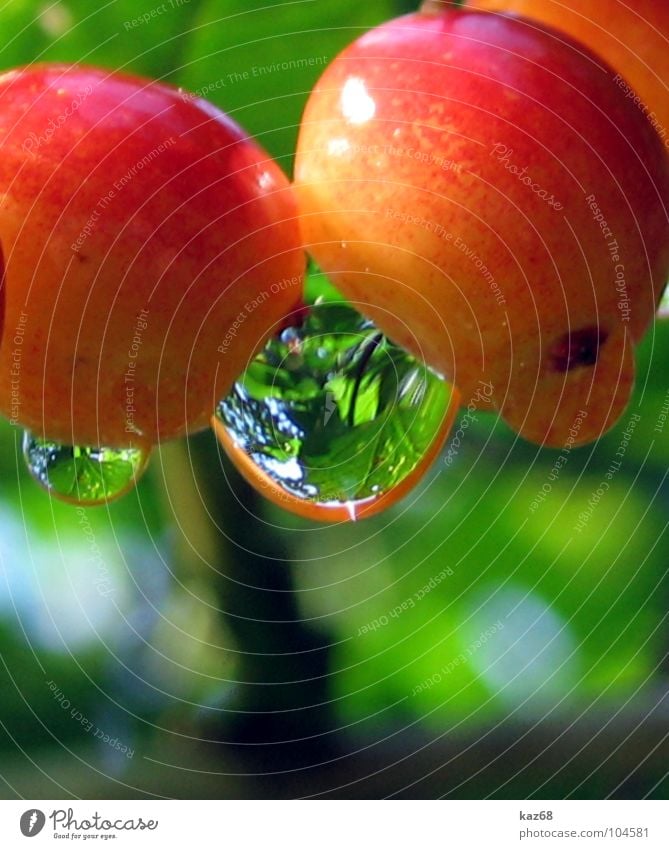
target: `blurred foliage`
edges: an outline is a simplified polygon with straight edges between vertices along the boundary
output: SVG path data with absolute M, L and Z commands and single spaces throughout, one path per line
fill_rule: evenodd
M 334 683 L 343 714 L 352 722 L 396 710 L 442 729 L 461 718 L 480 723 L 519 710 L 533 717 L 554 709 L 558 715 L 600 699 L 613 703 L 664 679 L 667 644 L 666 606 L 669 597 L 667 504 L 668 434 L 654 431 L 669 392 L 669 324 L 659 323 L 640 348 L 638 384 L 634 400 L 620 424 L 597 444 L 572 451 L 555 481 L 550 478 L 560 451 L 541 450 L 517 439 L 500 421 L 482 414 L 469 431 L 457 463 L 447 469 L 438 463 L 420 489 L 392 512 L 354 528 L 321 529 L 318 534 L 303 534 L 298 549 L 298 578 L 304 610 L 342 637 L 335 654 Z M 608 491 L 578 531 L 592 499 L 625 440 L 624 433 L 633 414 L 641 418 Z M 484 636 L 500 619 L 504 626 L 493 640 Z M 536 498 L 546 484 L 551 487 L 543 502 Z
M 549 478 L 560 451 L 544 451 L 518 440 L 499 420 L 481 414 L 468 430 L 454 464 L 448 468 L 439 460 L 421 486 L 391 512 L 356 526 L 315 527 L 267 505 L 268 533 L 280 533 L 294 560 L 300 611 L 333 641 L 331 687 L 340 722 L 373 734 L 383 723 L 420 722 L 429 730 L 488 723 L 514 716 L 561 715 L 600 699 L 621 703 L 638 692 L 666 686 L 669 428 L 656 430 L 669 395 L 669 322 L 659 323 L 640 349 L 637 391 L 631 409 L 616 429 L 595 445 L 572 451 L 556 479 Z M 3 480 L 0 553 L 0 750 L 49 746 L 98 745 L 99 741 L 54 695 L 50 681 L 93 726 L 132 745 L 153 735 L 155 724 L 178 730 L 201 702 L 214 704 L 235 676 L 236 654 L 205 569 L 180 570 L 171 557 L 177 530 L 159 458 L 137 491 L 118 503 L 82 513 L 55 502 L 37 488 L 21 465 L 19 432 L 2 423 L 0 427 L 0 470 Z M 157 77 L 205 94 L 244 125 L 290 170 L 298 122 L 308 92 L 327 61 L 360 32 L 415 5 L 400 1 L 299 0 L 251 5 L 240 0 L 114 0 L 94 5 L 85 0 L 5 0 L 0 64 L 5 68 L 38 61 L 86 62 Z M 610 487 L 579 532 L 576 527 L 619 450 L 631 414 L 641 416 Z M 100 762 L 121 773 L 125 755 L 99 743 Z M 551 490 L 537 507 L 531 507 L 548 482 Z

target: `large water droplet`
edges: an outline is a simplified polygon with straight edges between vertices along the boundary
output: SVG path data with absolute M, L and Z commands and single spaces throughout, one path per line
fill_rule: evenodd
M 73 446 L 38 437 L 27 430 L 24 435 L 23 447 L 24 457 L 31 475 L 51 494 L 67 502 L 87 506 L 102 504 L 120 497 L 134 487 L 145 470 L 150 453 L 150 449 L 138 448 L 128 448 L 118 449 L 106 447 Z
M 287 327 L 267 344 L 219 406 L 212 422 L 220 442 L 243 475 L 272 501 L 300 515 L 320 521 L 348 521 L 370 515 L 397 501 L 420 479 L 443 445 L 457 411 L 458 401 L 455 390 L 379 332 L 374 325 L 343 301 L 326 302 L 321 298 L 307 310 L 301 325 Z

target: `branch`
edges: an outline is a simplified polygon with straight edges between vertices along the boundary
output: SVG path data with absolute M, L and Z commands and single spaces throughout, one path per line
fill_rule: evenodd
M 175 556 L 193 568 L 206 569 L 215 589 L 226 628 L 234 636 L 238 653 L 237 684 L 224 711 L 216 711 L 217 726 L 213 731 L 218 740 L 235 745 L 253 745 L 246 754 L 257 754 L 266 760 L 269 751 L 281 759 L 281 764 L 302 762 L 306 755 L 320 760 L 332 746 L 327 731 L 334 727 L 328 704 L 328 640 L 303 622 L 296 601 L 290 560 L 282 533 L 262 518 L 265 504 L 261 496 L 241 478 L 224 456 L 211 431 L 162 448 L 164 479 L 174 517 L 181 530 Z M 303 746 L 298 741 L 311 737 Z

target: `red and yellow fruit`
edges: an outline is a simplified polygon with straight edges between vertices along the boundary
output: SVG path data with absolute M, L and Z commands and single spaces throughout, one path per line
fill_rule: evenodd
M 561 0 L 468 0 L 467 5 L 473 8 L 515 13 L 553 27 L 582 42 L 601 57 L 627 81 L 634 91 L 625 90 L 632 100 L 637 92 L 644 106 L 649 120 L 662 136 L 665 146 L 669 147 L 669 4 L 663 0 L 635 0 L 634 4 L 623 0 L 581 0 L 572 3 Z

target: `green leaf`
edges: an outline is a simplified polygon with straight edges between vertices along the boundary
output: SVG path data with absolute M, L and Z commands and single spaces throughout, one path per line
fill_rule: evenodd
M 2 6 L 2 20 L 5 37 L 0 48 L 0 67 L 9 68 L 40 61 L 76 62 L 123 70 L 163 79 L 172 79 L 192 30 L 192 22 L 201 4 L 201 0 L 165 0 L 161 3 L 154 0 L 109 0 L 95 5 L 86 0 L 57 0 L 53 2 L 36 3 L 32 0 L 8 0 Z

